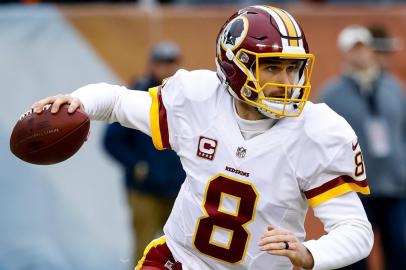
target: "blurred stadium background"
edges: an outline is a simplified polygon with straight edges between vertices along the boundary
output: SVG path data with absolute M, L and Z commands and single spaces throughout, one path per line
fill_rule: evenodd
M 241 6 L 265 1 L 199 1 L 195 0 L 151 1 L 49 1 L 26 0 L 22 1 L 0 1 L 0 69 L 3 99 L 1 107 L 0 130 L 0 164 L 2 172 L 0 179 L 0 269 L 14 270 L 27 269 L 73 269 L 78 270 L 131 269 L 129 254 L 131 249 L 129 219 L 119 169 L 101 149 L 101 134 L 105 124 L 92 122 L 90 139 L 74 157 L 62 164 L 50 166 L 36 166 L 21 162 L 10 153 L 8 143 L 12 128 L 20 115 L 26 111 L 34 101 L 45 96 L 60 93 L 67 93 L 85 84 L 103 81 L 118 84 L 126 84 L 144 72 L 150 46 L 160 40 L 172 40 L 178 43 L 182 51 L 184 69 L 214 68 L 215 39 L 220 27 L 228 16 Z M 350 24 L 383 23 L 389 30 L 391 35 L 400 40 L 400 49 L 393 54 L 392 70 L 401 80 L 406 81 L 406 56 L 402 47 L 406 37 L 406 1 L 320 1 L 272 1 L 266 2 L 286 9 L 296 16 L 306 31 L 311 50 L 316 56 L 316 64 L 313 76 L 312 100 L 316 97 L 319 86 L 340 71 L 340 56 L 335 43 L 339 30 Z M 322 234 L 322 227 L 310 216 L 307 225 L 309 238 Z M 378 248 L 371 269 L 380 269 Z

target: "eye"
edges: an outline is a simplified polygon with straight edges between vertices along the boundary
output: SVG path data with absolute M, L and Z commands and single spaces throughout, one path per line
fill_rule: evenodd
M 299 62 L 297 63 L 293 63 L 288 65 L 287 70 L 289 72 L 295 73 L 299 71 L 300 67 L 301 66 Z
M 281 65 L 275 64 L 270 64 L 266 66 L 266 70 L 269 72 L 273 73 L 281 71 L 282 69 Z

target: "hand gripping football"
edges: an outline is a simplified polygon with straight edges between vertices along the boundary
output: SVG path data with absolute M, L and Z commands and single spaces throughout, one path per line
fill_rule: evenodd
M 20 159 L 33 164 L 44 165 L 59 163 L 69 158 L 77 152 L 87 138 L 90 126 L 90 121 L 88 115 L 79 109 L 72 113 L 68 113 L 68 104 L 62 105 L 57 113 L 52 114 L 50 110 L 50 106 L 46 106 L 40 114 L 29 112 L 25 113 L 16 124 L 12 132 L 10 140 L 10 148 L 12 153 Z

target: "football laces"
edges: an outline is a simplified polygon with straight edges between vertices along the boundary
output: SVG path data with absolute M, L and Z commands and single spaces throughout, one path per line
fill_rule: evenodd
M 20 116 L 19 120 L 21 120 L 27 116 L 33 113 L 33 108 L 31 108 L 31 109 L 24 113 Z
M 21 115 L 19 119 L 20 120 L 24 119 L 26 117 L 34 112 L 33 108 L 31 108 L 31 109 Z M 42 111 L 46 110 L 50 108 L 51 104 L 46 104 L 48 105 L 43 106 Z

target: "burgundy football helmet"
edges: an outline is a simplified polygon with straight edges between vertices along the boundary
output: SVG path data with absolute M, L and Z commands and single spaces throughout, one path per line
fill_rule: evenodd
M 234 97 L 255 107 L 264 115 L 271 118 L 292 117 L 300 115 L 309 96 L 311 86 L 310 79 L 315 56 L 310 54 L 303 30 L 293 17 L 284 10 L 269 6 L 251 6 L 240 10 L 231 16 L 221 29 L 217 39 L 216 61 L 218 77 Z M 300 65 L 294 84 L 289 85 L 272 82 L 266 82 L 261 86 L 258 69 L 259 61 L 267 59 L 299 61 Z M 285 97 L 266 97 L 262 91 L 268 86 L 285 87 Z

